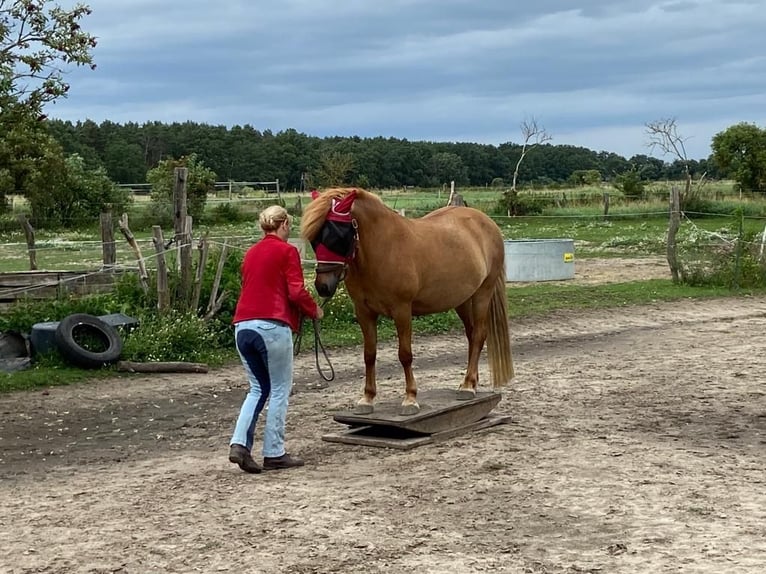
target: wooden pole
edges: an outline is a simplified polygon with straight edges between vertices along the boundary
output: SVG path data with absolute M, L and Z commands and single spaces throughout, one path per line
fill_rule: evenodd
M 678 262 L 676 237 L 680 226 L 680 196 L 678 187 L 674 185 L 671 189 L 670 202 L 670 213 L 667 246 L 667 259 L 671 273 L 673 282 L 678 283 L 680 279 L 679 274 L 679 266 Z
M 191 303 L 190 308 L 192 311 L 196 313 L 198 309 L 201 292 L 202 280 L 204 275 L 204 271 L 207 264 L 209 245 L 207 234 L 199 241 L 198 245 L 199 257 L 195 276 Z
M 222 275 L 228 252 L 228 244 L 224 241 L 221 251 L 216 272 L 211 290 L 210 296 L 206 312 L 206 317 L 215 312 L 215 311 L 220 283 Z M 217 305 L 220 307 L 220 300 Z
M 30 265 L 30 270 L 37 270 L 35 239 L 34 230 L 31 225 L 26 214 L 19 214 L 17 218 L 25 234 Z
M 279 179 L 276 179 L 275 183 L 276 185 L 276 191 L 278 202 L 281 206 L 282 204 L 282 200 L 280 190 L 280 186 Z
M 129 228 L 128 221 L 128 217 L 127 213 L 123 213 L 119 222 L 118 223 L 118 227 L 132 249 L 137 260 L 138 268 L 139 281 L 144 292 L 148 292 L 148 274 L 146 268 L 145 262 L 142 256 L 140 248 L 138 245 L 134 236 Z
M 192 249 L 190 235 L 190 224 L 187 220 L 187 188 L 188 168 L 178 166 L 174 171 L 174 186 L 173 190 L 174 204 L 174 217 L 175 243 L 178 248 L 179 274 L 179 279 L 177 291 L 177 306 L 188 308 L 190 301 L 192 269 Z
M 164 312 L 169 308 L 168 273 L 165 256 L 164 240 L 162 230 L 160 226 L 152 226 L 153 236 L 153 241 L 157 257 L 157 277 L 158 309 L 160 313 Z
M 606 220 L 607 218 L 610 205 L 610 196 L 608 192 L 604 192 L 603 196 L 604 204 L 604 219 Z
M 114 235 L 114 229 L 111 211 L 108 210 L 101 213 L 99 218 L 102 246 L 102 251 L 103 265 L 104 269 L 110 269 L 114 267 L 116 263 L 116 245 Z

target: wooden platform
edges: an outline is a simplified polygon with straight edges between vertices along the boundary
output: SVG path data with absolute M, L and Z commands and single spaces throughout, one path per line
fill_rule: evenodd
M 471 431 L 479 430 L 511 421 L 509 416 L 494 416 L 489 414 L 502 398 L 501 393 L 489 392 L 479 392 L 473 400 L 457 400 L 455 389 L 438 389 L 421 392 L 418 397 L 421 410 L 417 415 L 405 416 L 399 415 L 400 401 L 382 402 L 375 405 L 375 411 L 368 415 L 358 415 L 353 410 L 336 412 L 333 416 L 335 421 L 350 426 L 346 430 L 323 435 L 321 440 L 349 444 L 393 448 L 407 450 L 421 445 L 435 443 Z

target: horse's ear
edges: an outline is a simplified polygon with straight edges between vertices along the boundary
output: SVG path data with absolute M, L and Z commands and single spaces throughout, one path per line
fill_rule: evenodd
M 316 199 L 321 194 L 315 189 L 311 189 L 311 196 L 312 200 Z

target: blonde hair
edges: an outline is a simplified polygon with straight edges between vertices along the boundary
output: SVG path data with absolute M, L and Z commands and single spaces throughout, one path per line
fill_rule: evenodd
M 291 218 L 284 207 L 277 205 L 272 205 L 261 212 L 259 216 L 259 222 L 262 230 L 267 233 L 276 231 L 285 220 L 291 223 Z

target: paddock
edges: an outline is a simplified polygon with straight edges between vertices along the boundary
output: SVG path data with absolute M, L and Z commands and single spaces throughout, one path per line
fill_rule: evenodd
M 32 572 L 147 572 L 422 573 L 527 572 L 531 573 L 762 572 L 766 566 L 766 354 L 766 298 L 740 298 L 681 302 L 589 312 L 566 312 L 510 325 L 517 374 L 493 412 L 511 417 L 511 422 L 406 451 L 325 442 L 320 437 L 339 428 L 331 413 L 352 406 L 364 381 L 359 348 L 331 352 L 338 377 L 322 389 L 310 352 L 297 357 L 296 386 L 288 417 L 287 448 L 307 458 L 305 468 L 246 476 L 226 460 L 227 440 L 246 385 L 238 365 L 208 374 L 122 377 L 88 384 L 0 396 L 0 571 L 18 574 Z M 415 367 L 421 390 L 459 385 L 465 366 L 463 334 L 414 339 Z M 402 389 L 395 342 L 381 345 L 378 357 L 381 400 L 396 400 Z

